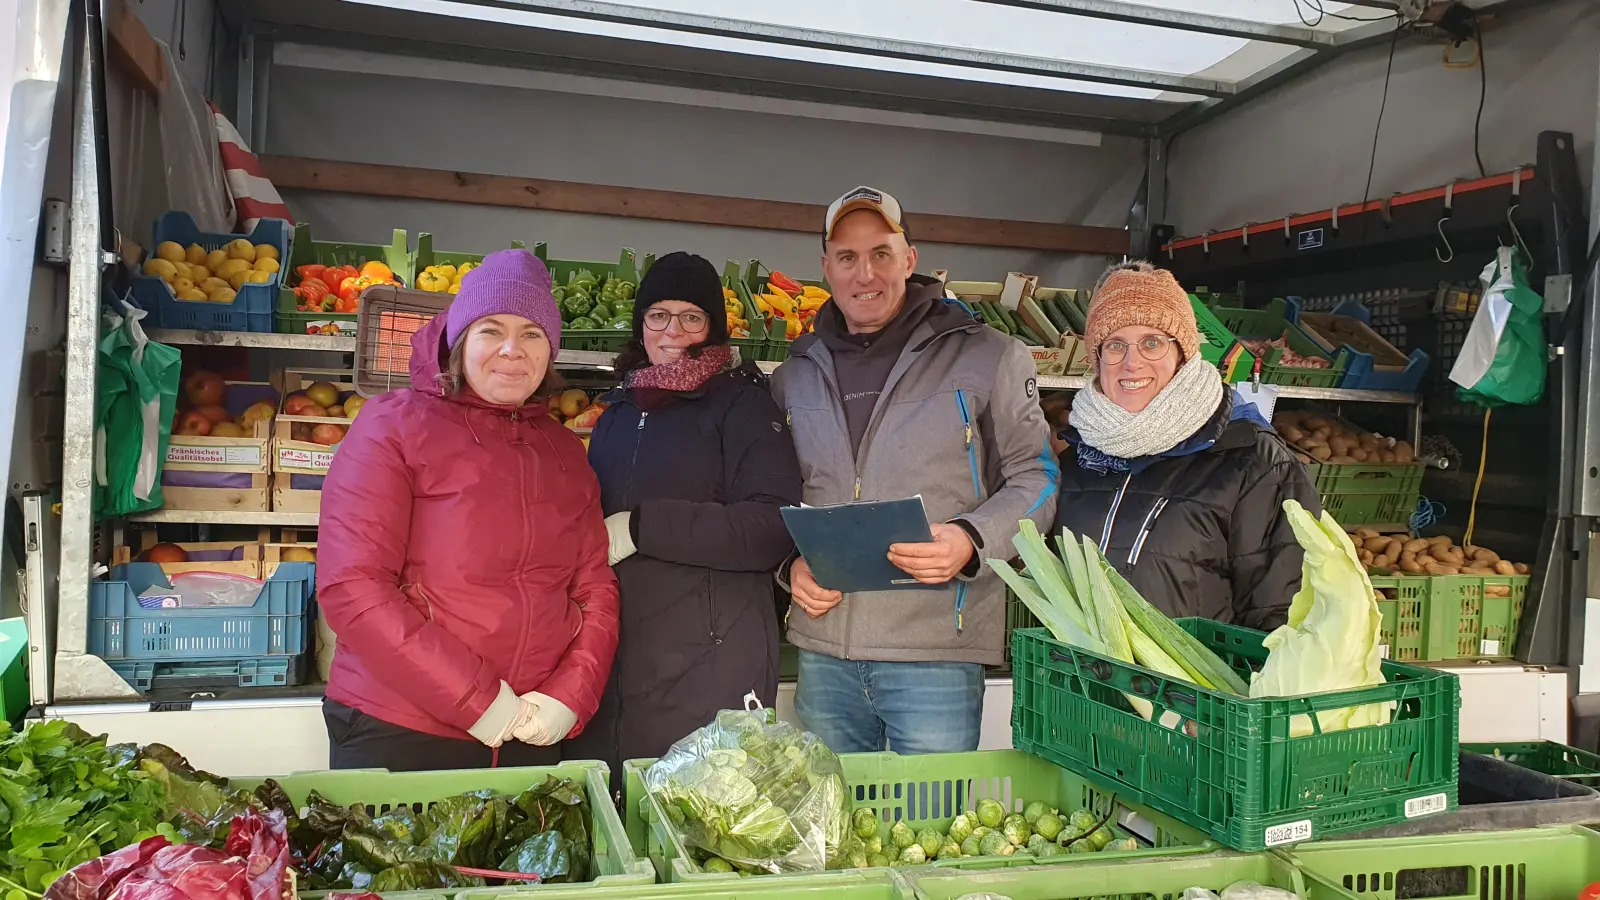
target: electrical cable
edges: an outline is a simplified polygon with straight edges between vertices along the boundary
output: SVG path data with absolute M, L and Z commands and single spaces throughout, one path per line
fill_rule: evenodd
M 1483 422 L 1483 435 L 1478 470 L 1474 485 L 1466 529 L 1462 542 L 1463 547 L 1471 547 L 1474 530 L 1478 499 L 1485 475 L 1488 446 L 1491 409 L 1485 407 Z
M 1487 171 L 1481 153 L 1481 125 L 1486 101 L 1487 81 L 1482 24 L 1474 18 L 1474 36 L 1478 46 L 1478 66 L 1480 73 L 1480 95 L 1475 119 L 1473 135 L 1473 147 L 1476 161 L 1481 177 L 1487 178 Z
M 1323 0 L 1293 0 L 1297 14 L 1304 26 L 1314 28 L 1320 26 L 1324 18 L 1330 18 L 1353 22 L 1376 22 L 1398 17 L 1398 13 L 1394 16 L 1381 16 L 1372 18 L 1351 16 L 1343 14 L 1327 12 L 1323 5 Z M 1308 21 L 1302 9 L 1302 3 L 1317 14 L 1316 22 Z
M 1393 63 L 1398 40 L 1403 27 L 1396 16 L 1396 25 L 1391 35 L 1381 100 L 1373 136 L 1367 176 L 1361 205 L 1362 215 L 1362 226 L 1361 241 L 1357 249 L 1356 263 L 1359 267 L 1361 253 L 1365 249 L 1369 229 L 1370 217 L 1364 214 L 1366 205 L 1371 200 L 1370 193 L 1375 172 L 1376 158 L 1380 141 L 1382 121 L 1386 110 L 1387 98 L 1392 78 Z

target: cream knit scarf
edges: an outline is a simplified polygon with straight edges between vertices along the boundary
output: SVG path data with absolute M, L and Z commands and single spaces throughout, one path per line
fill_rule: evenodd
M 1069 420 L 1086 444 L 1105 455 L 1124 460 L 1130 460 L 1166 452 L 1196 433 L 1215 413 L 1223 397 L 1224 385 L 1215 366 L 1197 355 L 1183 365 L 1169 382 L 1143 411 L 1133 414 L 1118 406 L 1100 390 L 1098 377 L 1075 395 Z

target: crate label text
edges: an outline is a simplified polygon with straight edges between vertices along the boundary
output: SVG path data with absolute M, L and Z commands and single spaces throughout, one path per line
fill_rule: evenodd
M 1408 819 L 1445 812 L 1449 805 L 1448 797 L 1444 792 L 1431 795 L 1407 800 L 1405 804 L 1405 815 Z
M 279 447 L 278 452 L 278 466 L 283 467 L 293 467 L 327 469 L 331 464 L 335 454 L 333 450 L 323 451 L 315 451 L 286 447 Z
M 1301 820 L 1267 828 L 1264 833 L 1264 844 L 1269 847 L 1306 841 L 1311 839 L 1313 831 L 1313 824 L 1311 820 Z
M 260 447 L 250 446 L 224 446 L 210 447 L 169 444 L 165 461 L 172 463 L 219 465 L 260 465 L 262 461 L 262 452 Z

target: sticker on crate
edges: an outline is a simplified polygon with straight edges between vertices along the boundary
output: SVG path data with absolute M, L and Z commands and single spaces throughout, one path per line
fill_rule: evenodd
M 1308 841 L 1313 837 L 1313 822 L 1309 820 L 1301 820 L 1270 827 L 1264 830 L 1263 840 L 1264 846 L 1271 847 Z
M 1446 812 L 1449 808 L 1449 797 L 1444 793 L 1437 793 L 1429 795 L 1410 799 L 1406 801 L 1404 811 L 1405 817 L 1409 819 Z

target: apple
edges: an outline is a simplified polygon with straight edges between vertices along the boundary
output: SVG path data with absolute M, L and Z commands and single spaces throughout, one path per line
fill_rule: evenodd
M 329 417 L 340 418 L 345 418 L 345 410 L 343 406 L 336 404 L 327 408 L 326 413 Z
M 275 407 L 270 402 L 260 401 L 247 408 L 238 420 L 241 427 L 248 431 L 253 431 L 254 425 L 258 422 L 265 422 L 270 423 L 276 415 Z
M 303 392 L 296 392 L 289 395 L 284 402 L 284 412 L 289 415 L 299 416 L 305 414 L 301 411 L 310 406 L 318 405 Z
M 245 429 L 231 421 L 215 422 L 211 427 L 210 437 L 243 438 L 247 436 Z
M 305 389 L 304 393 L 318 405 L 325 408 L 336 405 L 339 400 L 339 391 L 334 385 L 326 382 L 315 382 Z
M 191 436 L 205 436 L 210 434 L 212 430 L 212 421 L 198 410 L 189 410 L 182 415 L 176 430 L 176 434 Z
M 196 407 L 213 406 L 220 406 L 223 402 L 226 391 L 226 384 L 220 375 L 207 370 L 197 370 L 186 377 L 183 384 L 184 394 L 191 405 Z
M 344 414 L 348 419 L 354 420 L 359 412 L 364 406 L 367 399 L 359 395 L 353 394 L 343 402 Z
M 603 410 L 595 409 L 591 407 L 580 413 L 574 420 L 576 428 L 593 428 L 595 424 L 603 412 Z
M 282 550 L 280 554 L 281 561 L 286 562 L 316 562 L 316 556 L 314 550 L 310 548 L 300 547 L 290 547 Z
M 157 563 L 182 563 L 188 561 L 188 552 L 179 546 L 171 543 L 158 543 L 139 555 L 138 561 Z
M 562 414 L 570 418 L 579 415 L 589 404 L 589 397 L 585 392 L 579 389 L 570 389 L 563 392 L 559 397 L 558 403 Z
M 291 424 L 291 439 L 296 441 L 311 442 L 313 427 L 310 423 L 296 422 Z
M 338 444 L 345 437 L 346 427 L 328 424 L 319 424 L 312 431 L 311 440 L 316 443 L 330 446 Z
M 302 407 L 299 415 L 304 417 L 325 418 L 329 415 L 327 410 L 320 405 L 313 403 Z
M 216 405 L 209 405 L 196 407 L 196 411 L 202 414 L 215 425 L 216 424 L 232 421 L 232 417 L 224 407 Z

